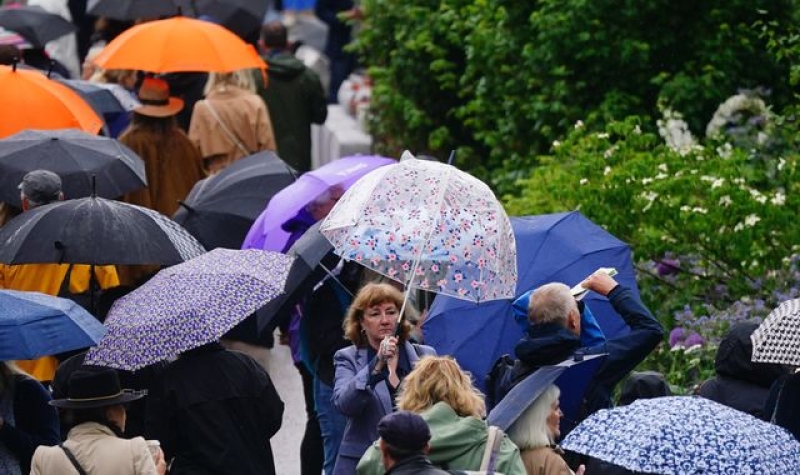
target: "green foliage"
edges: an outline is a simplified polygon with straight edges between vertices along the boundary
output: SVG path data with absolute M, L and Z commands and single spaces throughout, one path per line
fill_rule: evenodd
M 717 348 L 713 346 L 696 346 L 689 348 L 685 348 L 678 346 L 671 348 L 664 342 L 655 349 L 640 366 L 663 374 L 673 394 L 678 395 L 691 394 L 697 384 L 713 376 L 715 372 L 714 363 Z
M 595 130 L 612 121 L 629 115 L 654 116 L 659 99 L 684 113 L 693 132 L 701 131 L 717 104 L 740 88 L 770 87 L 772 104 L 782 105 L 790 95 L 789 86 L 781 81 L 787 69 L 764 50 L 768 40 L 753 25 L 757 20 L 776 25 L 776 32 L 791 22 L 794 0 L 739 0 L 731 2 L 658 1 L 654 2 L 562 0 L 517 1 L 505 0 L 413 0 L 408 2 L 364 0 L 368 15 L 357 46 L 375 79 L 373 127 L 380 151 L 396 155 L 403 147 L 445 158 L 450 149 L 458 149 L 458 165 L 489 181 L 500 192 L 514 192 L 516 180 L 538 163 L 537 159 L 580 118 Z

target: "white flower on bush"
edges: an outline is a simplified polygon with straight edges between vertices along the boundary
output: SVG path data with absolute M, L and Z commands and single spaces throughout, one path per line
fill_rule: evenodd
M 554 140 L 552 143 L 552 147 L 555 148 L 557 148 L 561 146 L 561 142 L 557 140 Z
M 668 108 L 662 109 L 662 119 L 657 120 L 657 124 L 660 136 L 664 139 L 668 147 L 677 152 L 683 157 L 695 149 L 696 142 L 681 114 Z
M 732 204 L 732 200 L 730 196 L 729 195 L 725 195 L 721 197 L 719 201 L 719 205 L 726 207 Z
M 731 144 L 730 143 L 726 143 L 721 146 L 717 147 L 716 151 L 719 156 L 724 159 L 729 159 L 732 154 L 733 148 Z
M 604 176 L 606 176 L 611 173 L 612 170 L 610 166 L 606 166 L 604 169 L 604 173 L 603 171 Z
M 757 97 L 745 94 L 737 94 L 730 97 L 718 107 L 706 129 L 706 137 L 714 137 L 720 135 L 730 124 L 739 124 L 743 118 L 747 120 L 751 117 L 756 117 L 760 116 L 767 119 L 770 114 L 770 112 L 764 101 Z
M 610 134 L 606 133 L 597 133 L 596 136 L 599 139 L 608 139 L 610 138 Z
M 786 198 L 785 194 L 778 190 L 770 201 L 773 205 L 780 206 L 784 205 L 785 203 Z
M 612 157 L 616 150 L 616 146 L 612 146 L 604 152 L 604 159 L 608 159 Z
M 664 172 L 668 172 L 668 167 L 666 163 L 660 163 L 657 168 L 661 171 Z
M 582 120 L 578 120 L 574 125 L 574 129 L 576 130 L 580 129 L 584 127 L 584 124 Z
M 584 185 L 588 183 L 590 181 L 586 178 L 583 178 L 579 180 L 579 184 L 582 185 Z
M 765 204 L 767 201 L 767 197 L 759 192 L 759 191 L 751 188 L 747 191 L 749 191 L 751 196 L 754 200 L 760 204 Z
M 754 214 L 751 214 L 746 217 L 744 222 L 745 226 L 750 227 L 752 227 L 756 225 L 761 219 L 760 217 Z
M 782 157 L 780 157 L 777 166 L 777 168 L 780 172 L 784 167 L 786 163 L 786 160 Z
M 646 206 L 642 210 L 643 212 L 649 210 L 652 206 L 654 202 L 659 196 L 658 192 L 649 191 L 647 192 L 642 192 L 639 196 L 648 202 Z

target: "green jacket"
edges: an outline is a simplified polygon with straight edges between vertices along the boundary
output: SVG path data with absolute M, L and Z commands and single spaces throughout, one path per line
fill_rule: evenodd
M 260 71 L 255 74 L 258 93 L 264 100 L 268 108 L 277 145 L 277 155 L 300 173 L 311 169 L 311 124 L 323 124 L 327 117 L 327 105 L 326 96 L 318 76 L 291 53 L 287 51 L 277 51 L 264 58 L 268 65 L 267 75 L 268 79 L 266 88 Z
M 420 414 L 429 425 L 432 435 L 428 457 L 434 465 L 446 470 L 479 470 L 487 439 L 488 427 L 484 421 L 473 417 L 459 417 L 450 406 L 443 402 L 439 402 L 429 409 Z M 505 475 L 525 475 L 525 469 L 521 459 L 519 448 L 505 435 L 497 458 L 496 471 Z M 373 443 L 361 459 L 357 468 L 358 475 L 384 475 L 377 443 Z

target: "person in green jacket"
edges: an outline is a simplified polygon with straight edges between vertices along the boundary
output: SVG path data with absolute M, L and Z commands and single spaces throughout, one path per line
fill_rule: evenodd
M 484 421 L 485 407 L 483 396 L 473 385 L 469 375 L 462 370 L 456 361 L 450 358 L 429 356 L 421 359 L 412 372 L 407 375 L 402 384 L 397 399 L 397 408 L 419 414 L 429 425 L 432 436 L 429 443 L 430 449 L 428 456 L 432 464 L 445 470 L 479 470 L 488 438 L 488 427 Z M 526 475 L 518 447 L 504 434 L 497 454 L 495 471 L 507 475 Z M 365 453 L 356 468 L 359 475 L 384 475 L 379 447 L 375 442 Z
M 264 100 L 269 110 L 277 145 L 278 156 L 299 172 L 309 171 L 311 167 L 311 124 L 323 124 L 327 117 L 327 100 L 319 76 L 297 59 L 289 48 L 287 29 L 280 21 L 266 23 L 262 28 L 260 45 L 268 66 L 266 85 L 261 71 L 255 75 L 258 93 Z

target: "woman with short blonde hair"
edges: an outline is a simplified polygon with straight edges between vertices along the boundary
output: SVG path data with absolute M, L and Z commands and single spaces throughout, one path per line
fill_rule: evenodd
M 275 151 L 277 147 L 270 116 L 265 103 L 255 92 L 255 88 L 250 70 L 241 70 L 236 72 L 210 74 L 204 89 L 205 98 L 195 103 L 189 127 L 189 137 L 199 150 L 207 173 L 214 174 L 239 159 L 264 150 Z
M 482 394 L 475 388 L 468 374 L 464 373 L 456 361 L 447 357 L 428 357 L 421 360 L 410 374 L 406 378 L 399 392 L 397 404 L 399 409 L 417 413 L 421 413 L 439 402 L 443 402 L 450 406 L 459 416 L 464 417 L 470 416 L 482 419 L 486 413 L 486 408 Z

